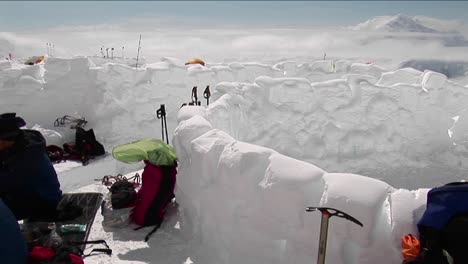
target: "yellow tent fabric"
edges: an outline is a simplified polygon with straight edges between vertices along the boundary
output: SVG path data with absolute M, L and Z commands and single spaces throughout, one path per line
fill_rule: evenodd
M 173 166 L 177 159 L 174 149 L 169 145 L 165 143 L 161 140 L 155 139 L 144 139 L 136 141 L 126 144 L 114 147 L 112 153 L 114 158 L 119 161 L 130 164 L 145 160 L 157 166 Z

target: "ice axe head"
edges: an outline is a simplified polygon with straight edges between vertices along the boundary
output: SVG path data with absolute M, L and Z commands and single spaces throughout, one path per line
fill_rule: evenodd
M 306 210 L 308 212 L 319 211 L 324 215 L 328 215 L 329 217 L 336 216 L 350 221 L 353 222 L 362 227 L 363 225 L 360 221 L 348 214 L 337 209 L 325 207 L 307 207 Z
M 346 219 L 359 225 L 362 227 L 363 225 L 362 223 L 353 217 L 339 210 L 333 208 L 321 207 L 307 207 L 306 210 L 307 212 L 318 211 L 322 212 L 320 231 L 319 246 L 317 258 L 317 264 L 325 264 L 325 259 L 327 243 L 328 226 L 329 220 L 332 216 L 335 216 Z

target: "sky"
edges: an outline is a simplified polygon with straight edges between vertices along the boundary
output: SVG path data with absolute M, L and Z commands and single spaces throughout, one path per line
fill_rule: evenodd
M 347 26 L 362 22 L 375 16 L 384 15 L 395 15 L 400 13 L 411 16 L 420 15 L 443 19 L 458 19 L 468 22 L 468 2 L 462 1 L 28 1 L 0 1 L 0 10 L 3 10 L 0 20 L 0 31 L 7 32 L 34 30 L 62 26 L 72 26 L 121 23 L 127 19 L 142 17 L 151 17 L 173 19 L 180 21 L 201 22 L 210 25 L 238 25 L 242 26 L 251 25 L 279 27 Z

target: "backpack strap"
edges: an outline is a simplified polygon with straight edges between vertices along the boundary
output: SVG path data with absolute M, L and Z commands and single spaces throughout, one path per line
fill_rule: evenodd
M 110 256 L 112 254 L 112 250 L 110 249 L 92 249 L 88 254 L 84 254 L 83 253 L 82 258 L 90 257 L 89 256 L 93 255 L 94 252 L 103 253 L 104 253 Z
M 106 241 L 104 240 L 88 240 L 86 241 L 70 241 L 69 243 L 73 245 L 78 245 L 95 244 L 102 244 L 106 246 L 108 249 L 109 247 Z
M 141 185 L 141 177 L 139 173 L 137 173 L 132 177 L 128 178 L 127 180 L 133 184 L 135 188 L 136 188 Z
M 156 225 L 155 226 L 145 237 L 145 240 L 143 241 L 147 242 L 154 233 L 158 230 L 161 225 L 161 223 L 160 223 Z M 134 228 L 134 231 L 139 230 L 148 226 L 140 226 L 136 228 Z
M 150 238 L 157 230 L 161 225 L 162 224 L 158 224 L 145 236 L 145 240 L 143 241 L 147 242 Z
M 105 240 L 94 240 L 90 241 L 70 241 L 69 243 L 72 245 L 78 245 L 97 244 L 101 244 L 105 246 L 107 248 L 102 248 L 92 249 L 88 254 L 84 254 L 84 251 L 81 251 L 82 257 L 83 258 L 90 256 L 95 252 L 102 253 L 106 253 L 104 254 L 111 255 L 112 253 L 112 251 Z

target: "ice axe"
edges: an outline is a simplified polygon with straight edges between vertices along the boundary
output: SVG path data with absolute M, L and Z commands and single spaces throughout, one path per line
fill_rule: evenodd
M 324 264 L 325 262 L 326 248 L 327 244 L 328 226 L 329 219 L 333 216 L 341 217 L 357 224 L 362 227 L 364 225 L 360 221 L 349 215 L 339 210 L 333 208 L 321 207 L 306 207 L 306 212 L 320 211 L 322 214 L 320 231 L 319 246 L 318 253 L 317 264 Z

